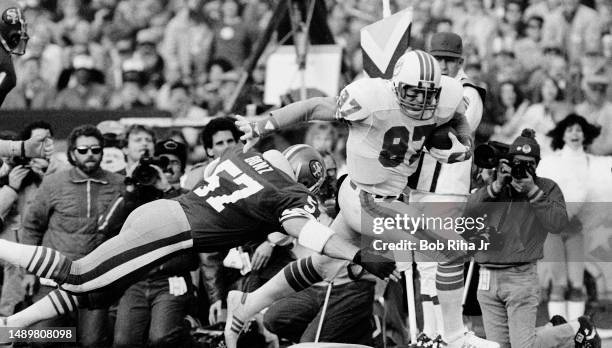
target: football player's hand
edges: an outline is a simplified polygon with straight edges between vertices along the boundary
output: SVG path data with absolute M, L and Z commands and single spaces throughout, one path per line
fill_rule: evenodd
M 214 325 L 220 322 L 225 321 L 226 316 L 227 316 L 226 312 L 227 311 L 222 308 L 222 300 L 218 300 L 212 304 L 209 309 L 209 316 L 208 318 L 210 325 Z
M 470 147 L 461 143 L 458 139 L 453 133 L 449 132 L 448 135 L 451 141 L 452 145 L 450 149 L 445 150 L 434 148 L 429 149 L 429 154 L 433 157 L 439 162 L 444 163 L 452 163 L 464 161 L 470 158 L 471 154 Z
M 253 255 L 251 263 L 252 263 L 252 269 L 257 270 L 265 268 L 272 254 L 274 247 L 274 245 L 267 241 L 263 241 L 258 247 L 255 251 Z
M 381 279 L 386 280 L 390 279 L 397 282 L 401 277 L 401 273 L 397 270 L 395 262 L 379 254 L 368 249 L 362 249 L 358 251 L 353 259 L 354 263 L 362 266 L 367 271 Z
M 243 148 L 244 152 L 248 151 L 251 148 L 259 141 L 260 133 L 258 129 L 256 121 L 249 121 L 244 117 L 240 115 L 236 115 L 237 120 L 235 123 L 236 127 L 245 134 L 239 139 L 246 142 Z

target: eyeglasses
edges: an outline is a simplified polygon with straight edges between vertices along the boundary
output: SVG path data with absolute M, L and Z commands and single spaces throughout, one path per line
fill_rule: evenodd
M 92 154 L 100 154 L 102 151 L 102 147 L 98 145 L 94 145 L 90 146 L 80 146 L 75 148 L 75 149 L 79 154 L 84 155 L 85 155 L 90 149 Z

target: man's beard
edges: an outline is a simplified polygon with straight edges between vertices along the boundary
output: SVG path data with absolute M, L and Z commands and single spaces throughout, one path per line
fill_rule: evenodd
M 75 163 L 77 167 L 86 174 L 91 174 L 98 170 L 100 168 L 101 158 L 101 157 L 97 160 L 90 158 L 89 158 L 82 162 L 79 161 Z

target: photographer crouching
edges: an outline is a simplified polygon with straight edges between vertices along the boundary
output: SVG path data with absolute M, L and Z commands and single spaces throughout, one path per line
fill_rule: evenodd
M 185 346 L 189 337 L 188 330 L 183 319 L 188 312 L 193 294 L 193 289 L 190 271 L 197 268 L 199 260 L 196 254 L 182 253 L 172 258 L 149 272 L 146 278 L 129 287 L 119 301 L 114 336 L 114 347 L 153 346 Z M 126 179 L 126 194 L 117 200 L 116 208 L 109 211 L 109 215 L 103 221 L 101 228 L 110 228 L 119 231 L 126 217 L 137 207 L 152 200 L 174 198 L 186 192 L 181 189 L 179 181 L 184 172 L 187 156 L 186 145 L 169 139 L 155 143 L 155 157 L 150 155 L 148 149 L 144 151 L 138 163 Z
M 558 233 L 569 223 L 562 193 L 557 184 L 549 179 L 536 176 L 535 171 L 540 159 L 540 148 L 535 139 L 535 132 L 531 129 L 524 129 L 511 145 L 492 143 L 479 146 L 475 151 L 475 163 L 482 168 L 495 168 L 488 184 L 474 192 L 468 199 L 467 210 L 468 216 L 483 217 L 492 232 L 490 245 L 487 250 L 479 251 L 475 256 L 475 261 L 481 266 L 477 296 L 482 312 L 486 338 L 499 343 L 502 348 L 563 347 L 573 346 L 572 338 L 577 329 L 576 347 L 587 347 L 587 343 L 595 343 L 597 334 L 590 318 L 582 317 L 578 322 L 536 329 L 536 320 L 540 294 L 536 262 L 543 257 L 543 245 L 548 233 Z

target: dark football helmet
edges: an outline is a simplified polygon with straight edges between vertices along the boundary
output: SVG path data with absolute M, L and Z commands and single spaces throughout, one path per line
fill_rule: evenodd
M 27 24 L 22 10 L 16 1 L 9 0 L 0 2 L 0 42 L 5 50 L 10 53 L 18 55 L 24 55 L 29 37 L 27 33 Z
M 288 147 L 283 153 L 283 154 L 288 161 L 295 174 L 295 177 L 298 182 L 306 186 L 311 192 L 316 193 L 319 189 L 324 181 L 326 176 L 326 171 L 323 158 L 320 153 L 310 146 L 305 144 L 299 144 Z

